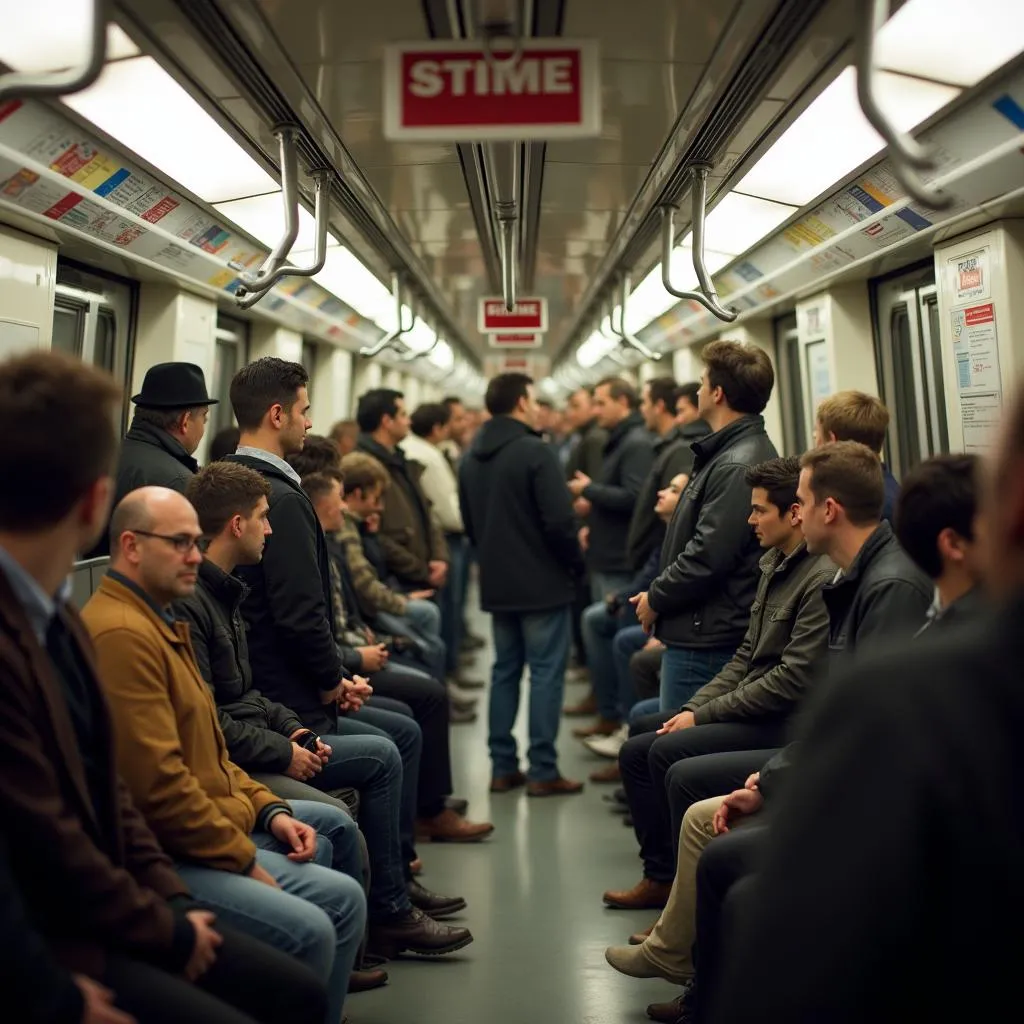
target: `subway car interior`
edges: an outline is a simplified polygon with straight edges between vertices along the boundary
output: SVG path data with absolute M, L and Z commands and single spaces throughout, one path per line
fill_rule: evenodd
M 707 344 L 731 341 L 767 354 L 776 382 L 763 412 L 765 431 L 780 456 L 799 456 L 815 445 L 819 404 L 842 391 L 873 395 L 889 410 L 881 460 L 898 481 L 934 455 L 990 455 L 1024 358 L 1024 5 L 1016 0 L 376 0 L 0 0 L 0 359 L 53 349 L 108 372 L 122 388 L 121 435 L 150 368 L 167 362 L 198 365 L 214 404 L 194 459 L 205 466 L 213 437 L 235 424 L 230 384 L 243 367 L 269 356 L 300 364 L 307 371 L 312 434 L 327 436 L 375 388 L 401 392 L 408 412 L 452 398 L 479 422 L 489 380 L 511 372 L 531 377 L 552 438 L 568 433 L 563 414 L 573 394 L 615 377 L 639 392 L 654 379 L 701 382 Z M 612 1024 L 646 1019 L 644 1004 L 678 1004 L 679 979 L 612 970 L 604 951 L 651 924 L 653 902 L 615 908 L 600 892 L 637 875 L 637 843 L 609 787 L 591 783 L 574 799 L 533 800 L 491 789 L 487 706 L 495 645 L 474 569 L 466 590 L 465 628 L 484 642 L 461 657 L 459 675 L 485 680 L 475 712 L 450 729 L 454 792 L 495 829 L 486 842 L 421 845 L 424 886 L 464 896 L 475 943 L 441 960 L 407 958 L 387 964 L 389 982 L 344 1004 L 352 1024 L 534 1020 L 554 1024 Z M 572 733 L 586 718 L 562 718 L 557 744 L 561 772 L 577 780 L 611 764 Z M 106 576 L 107 558 L 80 558 L 72 576 L 73 602 L 84 607 Z M 564 679 L 566 705 L 586 703 L 588 670 L 573 662 Z M 526 686 L 516 734 L 524 751 L 529 731 Z

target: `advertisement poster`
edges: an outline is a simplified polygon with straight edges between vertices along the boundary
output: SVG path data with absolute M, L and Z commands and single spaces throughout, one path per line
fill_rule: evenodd
M 987 303 L 980 305 L 951 311 L 952 332 L 957 370 L 957 384 L 960 392 L 982 389 L 997 392 L 1001 391 L 1001 381 L 994 304 Z
M 988 298 L 989 292 L 990 258 L 989 247 L 985 246 L 977 251 L 953 258 L 948 261 L 951 277 L 951 305 L 956 306 L 981 298 Z
M 818 407 L 822 401 L 833 393 L 830 363 L 827 342 L 823 340 L 818 340 L 805 346 L 812 415 L 816 415 Z
M 964 451 L 969 454 L 984 455 L 990 452 L 994 447 L 1001 418 L 1001 394 L 996 392 L 971 395 L 960 395 Z

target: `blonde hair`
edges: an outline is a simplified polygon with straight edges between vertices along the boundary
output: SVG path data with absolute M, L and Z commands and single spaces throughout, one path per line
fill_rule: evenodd
M 864 445 L 877 454 L 881 453 L 890 419 L 889 411 L 878 398 L 856 390 L 847 390 L 836 393 L 820 402 L 816 415 L 824 438 L 832 434 L 836 441 L 854 441 Z

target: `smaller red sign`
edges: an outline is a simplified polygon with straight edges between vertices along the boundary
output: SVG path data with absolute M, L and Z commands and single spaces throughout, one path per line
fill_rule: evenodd
M 520 298 L 515 303 L 511 311 L 507 310 L 505 302 L 501 297 L 485 297 L 480 300 L 478 312 L 478 330 L 482 333 L 492 334 L 501 333 L 523 333 L 546 332 L 548 324 L 547 299 L 535 297 Z
M 593 137 L 601 133 L 600 63 L 595 41 L 530 38 L 517 53 L 496 48 L 489 52 L 476 40 L 459 40 L 397 44 L 384 48 L 384 135 L 391 140 L 444 141 L 516 140 Z
M 59 201 L 43 212 L 43 216 L 47 217 L 51 219 L 58 220 L 82 201 L 83 197 L 75 193 L 68 193 L 59 200 Z
M 978 306 L 965 309 L 965 322 L 967 326 L 973 326 L 994 321 L 994 306 L 993 302 Z
M 542 335 L 535 332 L 501 332 L 488 335 L 490 347 L 499 348 L 532 348 L 539 347 L 542 342 Z

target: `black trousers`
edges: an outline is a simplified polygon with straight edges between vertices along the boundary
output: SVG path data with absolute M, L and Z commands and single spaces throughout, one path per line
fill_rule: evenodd
M 717 989 L 731 931 L 730 925 L 736 919 L 736 906 L 744 897 L 744 892 L 760 864 L 769 836 L 769 822 L 752 819 L 748 823 L 714 839 L 702 853 L 698 862 L 696 876 L 696 927 L 695 958 L 699 983 L 696 989 L 697 1019 L 702 1023 L 708 1019 L 708 1007 Z
M 391 699 L 408 705 L 422 733 L 422 749 L 417 792 L 417 812 L 420 817 L 432 817 L 444 811 L 445 798 L 451 795 L 453 788 L 449 736 L 449 699 L 444 685 L 423 672 L 406 667 L 390 665 L 370 677 L 375 696 Z M 371 697 L 370 706 L 388 706 L 377 703 Z
M 784 725 L 780 724 L 716 723 L 696 726 L 663 736 L 647 731 L 628 740 L 619 753 L 619 764 L 644 866 L 644 876 L 655 881 L 671 883 L 675 876 L 677 842 L 683 815 L 692 803 L 740 788 L 751 773 L 760 769 L 783 742 Z
M 638 702 L 658 697 L 660 690 L 660 675 L 662 656 L 664 652 L 662 648 L 654 648 L 639 650 L 630 657 L 630 675 Z
M 216 928 L 224 938 L 212 967 L 195 984 L 150 964 L 117 953 L 109 956 L 102 982 L 115 993 L 117 1006 L 136 1017 L 140 1024 L 255 1024 L 323 1024 L 327 1008 L 326 990 L 322 982 L 300 962 L 239 931 L 217 924 Z

